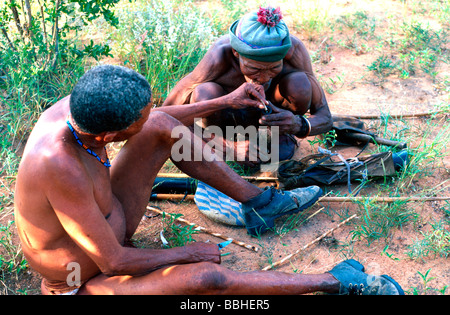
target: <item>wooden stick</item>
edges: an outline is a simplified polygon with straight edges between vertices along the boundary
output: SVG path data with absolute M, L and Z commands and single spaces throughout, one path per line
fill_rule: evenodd
M 363 197 L 328 197 L 327 196 L 319 198 L 318 202 L 344 202 L 342 203 L 361 201 L 369 200 L 375 202 L 394 202 L 398 201 L 413 202 L 420 202 L 441 201 L 450 200 L 450 196 L 440 197 L 381 197 L 377 196 L 369 197 L 371 196 Z M 185 200 L 194 200 L 194 195 L 176 194 L 156 194 L 156 200 L 178 199 L 177 200 L 185 198 Z
M 410 118 L 421 117 L 430 116 L 435 114 L 436 115 L 446 114 L 447 112 L 444 110 L 440 110 L 442 111 L 432 112 L 413 113 L 411 114 L 389 114 L 389 117 L 396 119 L 400 118 Z M 384 116 L 381 114 L 377 114 L 379 115 L 345 115 L 347 116 L 360 119 L 379 119 Z
M 176 194 L 161 194 L 157 193 L 159 194 L 152 194 L 152 198 L 154 198 L 158 200 L 171 200 L 175 199 L 176 200 L 180 200 L 184 198 L 184 200 L 194 200 L 194 195 Z
M 17 51 L 14 45 L 8 35 L 8 33 L 7 33 L 5 28 L 2 22 L 0 22 L 0 28 L 9 45 L 12 50 L 16 52 Z
M 352 215 L 352 216 L 338 224 L 337 226 L 331 229 L 304 246 L 293 253 L 276 262 L 271 265 L 269 265 L 261 270 L 266 271 L 278 266 L 297 255 L 304 250 L 318 242 L 322 239 L 336 230 L 356 217 L 356 214 Z
M 247 244 L 243 242 L 242 242 L 212 231 L 195 223 L 192 223 L 184 219 L 180 218 L 176 218 L 176 222 L 177 221 L 181 222 L 187 225 L 195 227 L 195 230 L 197 230 L 224 240 L 230 241 L 231 239 L 232 243 L 245 248 L 256 252 L 259 250 L 257 246 Z M 147 209 L 162 215 L 165 212 L 158 209 L 154 207 L 148 206 L 147 205 Z M 166 212 L 166 214 L 173 216 L 171 214 Z
M 375 202 L 390 202 L 403 201 L 407 202 L 434 201 L 439 201 L 450 200 L 450 196 L 442 197 L 380 197 L 376 196 L 372 197 L 368 196 L 369 197 L 325 197 L 319 198 L 319 202 L 349 202 L 362 201 L 369 200 Z
M 33 17 L 31 11 L 31 7 L 30 2 L 29 0 L 25 0 L 25 5 L 27 10 L 28 22 L 29 37 L 34 37 L 32 31 L 33 21 Z
M 246 180 L 265 181 L 277 181 L 278 179 L 277 177 L 261 176 L 241 176 L 242 178 Z M 171 173 L 160 173 L 156 176 L 158 177 L 167 178 L 190 178 L 187 174 Z
M 23 33 L 24 33 L 21 23 L 20 18 L 18 13 L 17 8 L 13 1 L 14 0 L 9 0 L 10 4 L 9 6 L 13 14 L 13 17 L 17 28 L 21 36 L 23 37 Z

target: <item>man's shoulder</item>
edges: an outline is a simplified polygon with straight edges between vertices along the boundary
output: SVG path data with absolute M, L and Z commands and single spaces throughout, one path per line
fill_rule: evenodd
M 300 39 L 292 35 L 290 36 L 292 45 L 285 57 L 284 60 L 294 68 L 299 70 L 304 71 L 311 67 L 311 62 L 310 58 L 309 53 L 305 45 Z
M 306 45 L 297 37 L 293 35 L 290 35 L 292 46 L 290 50 L 306 50 Z
M 29 137 L 22 158 L 20 171 L 30 172 L 43 179 L 54 176 L 59 177 L 65 173 L 69 173 L 78 168 L 71 167 L 81 162 L 77 159 L 78 153 L 75 146 L 71 144 L 70 133 L 65 121 L 65 117 L 56 118 L 53 112 L 56 108 L 50 108 L 48 112 L 44 112 L 41 116 Z M 56 116 L 60 116 L 59 112 Z
M 37 129 L 38 134 L 32 134 L 28 142 L 22 158 L 22 164 L 31 166 L 39 170 L 39 173 L 46 174 L 57 173 L 65 170 L 69 170 L 68 166 L 73 162 L 71 157 L 75 156 L 76 153 L 72 147 L 66 142 L 67 140 L 63 133 L 57 130 L 52 134 L 48 132 L 44 132 L 40 133 Z
M 216 40 L 209 50 L 206 56 L 213 58 L 216 62 L 220 62 L 229 58 L 232 56 L 232 49 L 229 37 L 228 35 L 224 35 Z
M 226 34 L 225 36 L 221 37 L 213 44 L 197 66 L 193 72 L 192 80 L 199 82 L 213 81 L 220 77 L 231 69 L 231 65 L 234 57 L 232 51 L 232 49 L 229 38 Z
M 231 44 L 229 35 L 228 34 L 220 37 L 214 42 L 212 47 L 217 47 L 223 49 L 231 49 Z

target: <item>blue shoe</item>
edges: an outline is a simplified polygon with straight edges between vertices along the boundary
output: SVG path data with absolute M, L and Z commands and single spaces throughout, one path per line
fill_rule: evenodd
M 390 277 L 386 275 L 377 276 L 364 273 L 364 266 L 355 260 L 351 259 L 343 262 L 335 266 L 329 273 L 340 282 L 340 290 L 339 294 L 348 295 L 404 295 L 404 291 L 398 283 Z
M 392 157 L 394 164 L 395 171 L 404 170 L 409 163 L 410 162 L 408 152 L 407 150 L 402 150 L 402 151 L 394 153 L 392 153 Z
M 273 187 L 266 187 L 263 193 L 247 202 L 242 204 L 242 208 L 244 219 L 248 233 L 252 236 L 257 236 L 274 227 L 275 223 L 274 221 L 279 217 L 299 212 L 313 205 L 322 194 L 322 190 L 317 185 L 304 188 L 299 188 L 289 191 L 278 190 Z

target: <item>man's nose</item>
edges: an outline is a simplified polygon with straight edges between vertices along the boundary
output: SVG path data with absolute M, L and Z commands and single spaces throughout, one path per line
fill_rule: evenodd
M 266 73 L 262 72 L 258 74 L 257 79 L 256 81 L 260 84 L 263 85 L 267 83 L 272 79 L 270 75 Z

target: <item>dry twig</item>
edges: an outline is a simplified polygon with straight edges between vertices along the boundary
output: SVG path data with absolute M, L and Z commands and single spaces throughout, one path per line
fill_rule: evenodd
M 185 224 L 191 226 L 195 227 L 195 230 L 214 236 L 221 239 L 229 241 L 231 239 L 232 243 L 245 248 L 256 252 L 259 250 L 256 246 L 248 244 L 245 243 L 231 238 L 216 232 L 214 232 L 204 227 L 197 225 L 199 224 L 188 222 L 190 221 L 180 218 L 176 218 L 175 220 Z M 147 209 L 154 212 L 161 214 L 165 213 L 164 212 L 154 207 L 148 206 L 147 205 Z M 166 214 L 171 215 L 170 213 L 166 213 Z
M 356 214 L 352 215 L 352 216 L 338 224 L 337 226 L 331 229 L 304 246 L 293 253 L 274 263 L 270 265 L 269 265 L 261 270 L 266 271 L 283 264 L 283 263 L 297 255 L 304 250 L 318 242 L 322 239 L 336 230 L 356 217 Z

